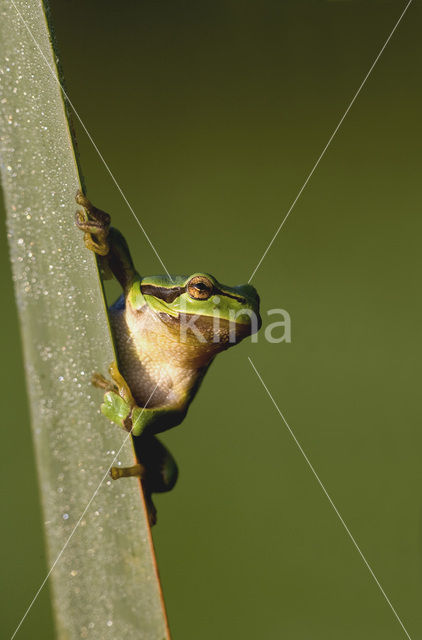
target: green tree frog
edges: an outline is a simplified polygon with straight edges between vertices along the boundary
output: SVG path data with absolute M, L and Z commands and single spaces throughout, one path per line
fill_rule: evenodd
M 137 463 L 130 467 L 111 467 L 111 477 L 115 479 L 125 476 L 140 477 L 151 526 L 156 520 L 156 510 L 151 498 L 152 493 L 168 491 L 175 485 L 178 473 L 177 466 L 171 454 L 155 435 L 181 423 L 210 365 L 217 354 L 259 330 L 261 323 L 259 312 L 259 298 L 255 288 L 248 284 L 232 287 L 220 284 L 213 276 L 202 272 L 187 275 L 141 277 L 135 269 L 126 241 L 117 229 L 110 227 L 110 215 L 96 207 L 79 191 L 75 201 L 84 208 L 76 213 L 76 225 L 84 232 L 85 246 L 98 255 L 105 277 L 115 276 L 124 292 L 108 310 L 118 361 L 110 365 L 111 381 L 97 373 L 93 377 L 92 383 L 105 391 L 101 411 L 106 417 L 132 434 Z

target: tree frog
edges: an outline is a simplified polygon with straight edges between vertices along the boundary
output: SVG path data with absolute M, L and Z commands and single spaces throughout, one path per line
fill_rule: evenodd
M 111 467 L 112 479 L 128 476 L 135 476 L 141 479 L 150 524 L 156 524 L 156 511 L 150 494 L 172 490 L 177 479 L 178 471 L 174 458 L 155 435 L 181 423 L 209 367 L 218 353 L 239 342 L 260 329 L 259 298 L 254 287 L 248 284 L 232 287 L 221 284 L 211 274 L 198 272 L 191 275 L 157 276 L 140 276 L 134 266 L 126 241 L 118 230 L 110 226 L 110 215 L 92 205 L 86 196 L 78 191 L 75 201 L 84 208 L 76 212 L 76 224 L 84 233 L 85 246 L 97 254 L 105 277 L 115 276 L 124 292 L 108 310 L 118 360 L 109 367 L 110 381 L 98 373 L 93 376 L 93 384 L 105 391 L 101 410 L 104 416 L 132 434 L 137 463 L 130 467 Z

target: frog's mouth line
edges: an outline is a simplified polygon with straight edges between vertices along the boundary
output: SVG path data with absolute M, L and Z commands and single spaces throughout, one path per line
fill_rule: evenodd
M 141 291 L 143 295 L 151 295 L 168 303 L 174 302 L 177 298 L 187 291 L 187 286 L 169 288 L 147 284 L 141 284 Z M 223 291 L 215 286 L 211 295 L 219 295 L 234 299 L 243 304 L 247 303 L 245 298 Z

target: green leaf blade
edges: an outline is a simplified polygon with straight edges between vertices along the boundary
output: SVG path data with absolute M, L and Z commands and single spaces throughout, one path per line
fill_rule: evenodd
M 56 77 L 55 61 L 42 4 L 38 2 L 0 0 L 0 150 L 9 242 L 24 349 L 26 373 L 50 567 L 54 565 L 51 575 L 54 613 L 59 637 L 68 640 L 79 638 L 161 640 L 169 635 L 148 525 L 138 483 L 129 479 L 112 482 L 106 472 L 127 436 L 100 415 L 101 392 L 90 387 L 90 377 L 96 370 L 105 373 L 114 355 L 95 258 L 84 248 L 82 235 L 74 225 L 75 195 L 80 183 L 73 147 L 60 89 Z M 133 464 L 132 443 L 127 439 L 117 460 L 122 464 Z M 22 601 L 22 616 L 31 603 Z M 30 610 L 22 625 L 30 624 Z M 40 576 L 39 587 L 46 576 Z

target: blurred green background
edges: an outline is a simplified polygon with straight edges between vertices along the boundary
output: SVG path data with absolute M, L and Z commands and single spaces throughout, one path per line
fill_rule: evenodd
M 418 181 L 421 161 L 421 4 L 412 5 L 253 281 L 261 296 L 264 324 L 268 324 L 267 309 L 283 307 L 292 316 L 292 344 L 267 344 L 262 331 L 257 344 L 247 342 L 217 358 L 183 426 L 162 436 L 180 463 L 180 479 L 173 493 L 158 497 L 159 522 L 153 533 L 174 640 L 253 638 L 394 640 L 405 636 L 249 364 L 250 354 L 413 639 L 422 635 L 422 525 L 420 287 L 422 222 Z M 404 7 L 404 2 L 310 1 L 162 0 L 118 3 L 53 0 L 52 13 L 69 95 L 171 273 L 210 271 L 228 285 L 247 280 Z M 1 235 L 2 330 L 1 334 L 2 454 L 0 636 L 9 638 L 47 571 L 19 339 L 4 226 Z M 113 219 L 128 238 L 140 272 L 148 275 L 163 271 L 83 131 L 74 120 L 89 198 L 113 214 Z M 53 627 L 47 589 L 43 591 L 16 637 L 53 639 Z

